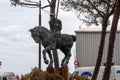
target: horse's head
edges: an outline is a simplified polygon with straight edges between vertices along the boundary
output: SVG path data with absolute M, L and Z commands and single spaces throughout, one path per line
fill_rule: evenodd
M 31 36 L 32 36 L 36 43 L 38 43 L 43 40 L 47 38 L 51 35 L 51 32 L 46 28 L 42 26 L 38 26 L 34 27 L 35 28 L 28 30 L 31 32 Z
M 40 34 L 38 30 L 38 27 L 36 27 L 34 28 L 29 30 L 31 33 L 32 38 L 34 39 L 36 43 L 39 43 L 40 41 Z

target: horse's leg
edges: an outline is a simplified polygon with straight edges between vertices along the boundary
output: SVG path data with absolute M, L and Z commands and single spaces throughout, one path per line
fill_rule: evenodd
M 64 54 L 65 56 L 62 61 L 61 66 L 66 66 L 68 63 L 71 56 L 70 48 L 69 50 L 68 48 L 63 50 L 61 48 L 61 50 Z
M 50 51 L 47 51 L 48 54 L 50 59 L 50 62 L 48 66 L 51 67 L 53 67 L 53 59 Z
M 65 56 L 62 60 L 61 65 L 62 66 L 64 66 L 64 63 L 67 57 L 66 53 Z
M 51 50 L 52 48 L 52 46 L 50 46 L 46 47 L 43 51 L 43 55 L 44 63 L 46 64 L 50 63 L 49 62 L 46 56 L 46 52 Z
M 71 56 L 71 52 L 70 50 L 67 54 L 67 57 L 64 63 L 66 66 L 69 62 L 69 60 Z
M 46 64 L 50 63 L 49 62 L 46 56 L 46 49 L 44 49 L 42 53 L 43 53 L 43 57 L 45 65 Z

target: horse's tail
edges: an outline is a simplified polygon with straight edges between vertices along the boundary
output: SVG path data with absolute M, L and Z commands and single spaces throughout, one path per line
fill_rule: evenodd
M 76 40 L 76 36 L 75 35 L 71 35 L 73 39 L 74 43 Z

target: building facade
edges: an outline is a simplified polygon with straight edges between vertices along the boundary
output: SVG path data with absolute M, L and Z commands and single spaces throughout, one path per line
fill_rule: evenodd
M 81 28 L 83 29 L 79 29 L 75 31 L 76 33 L 77 40 L 76 41 L 76 58 L 79 64 L 79 67 L 91 66 L 95 66 L 98 54 L 99 45 L 100 45 L 101 34 L 101 30 L 103 29 L 99 28 L 95 29 L 97 28 L 92 29 L 94 28 Z M 116 38 L 114 48 L 114 52 L 113 61 L 114 65 L 120 65 L 120 29 L 119 27 L 116 34 Z M 109 37 L 110 33 L 110 29 L 111 28 L 107 29 L 105 41 L 105 44 L 103 53 L 103 57 L 101 65 L 104 65 L 106 61 L 108 48 Z

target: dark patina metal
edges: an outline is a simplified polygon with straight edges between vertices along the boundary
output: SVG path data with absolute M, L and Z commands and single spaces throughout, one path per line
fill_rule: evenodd
M 53 33 L 46 28 L 41 26 L 38 26 L 34 27 L 35 28 L 29 30 L 31 33 L 32 38 L 34 39 L 36 43 L 39 43 L 41 39 L 42 44 L 44 48 L 43 52 L 42 50 L 43 54 L 43 58 L 45 63 L 48 64 L 49 62 L 49 66 L 52 67 L 53 65 L 53 59 L 51 54 L 51 50 L 55 49 L 59 49 L 63 52 L 65 56 L 62 60 L 61 64 L 62 66 L 67 65 L 71 56 L 71 49 L 73 45 L 73 42 L 76 41 L 76 36 L 67 34 L 62 34 L 58 37 L 55 39 L 53 37 Z M 48 53 L 50 59 L 50 63 L 48 60 L 46 56 L 46 53 Z

